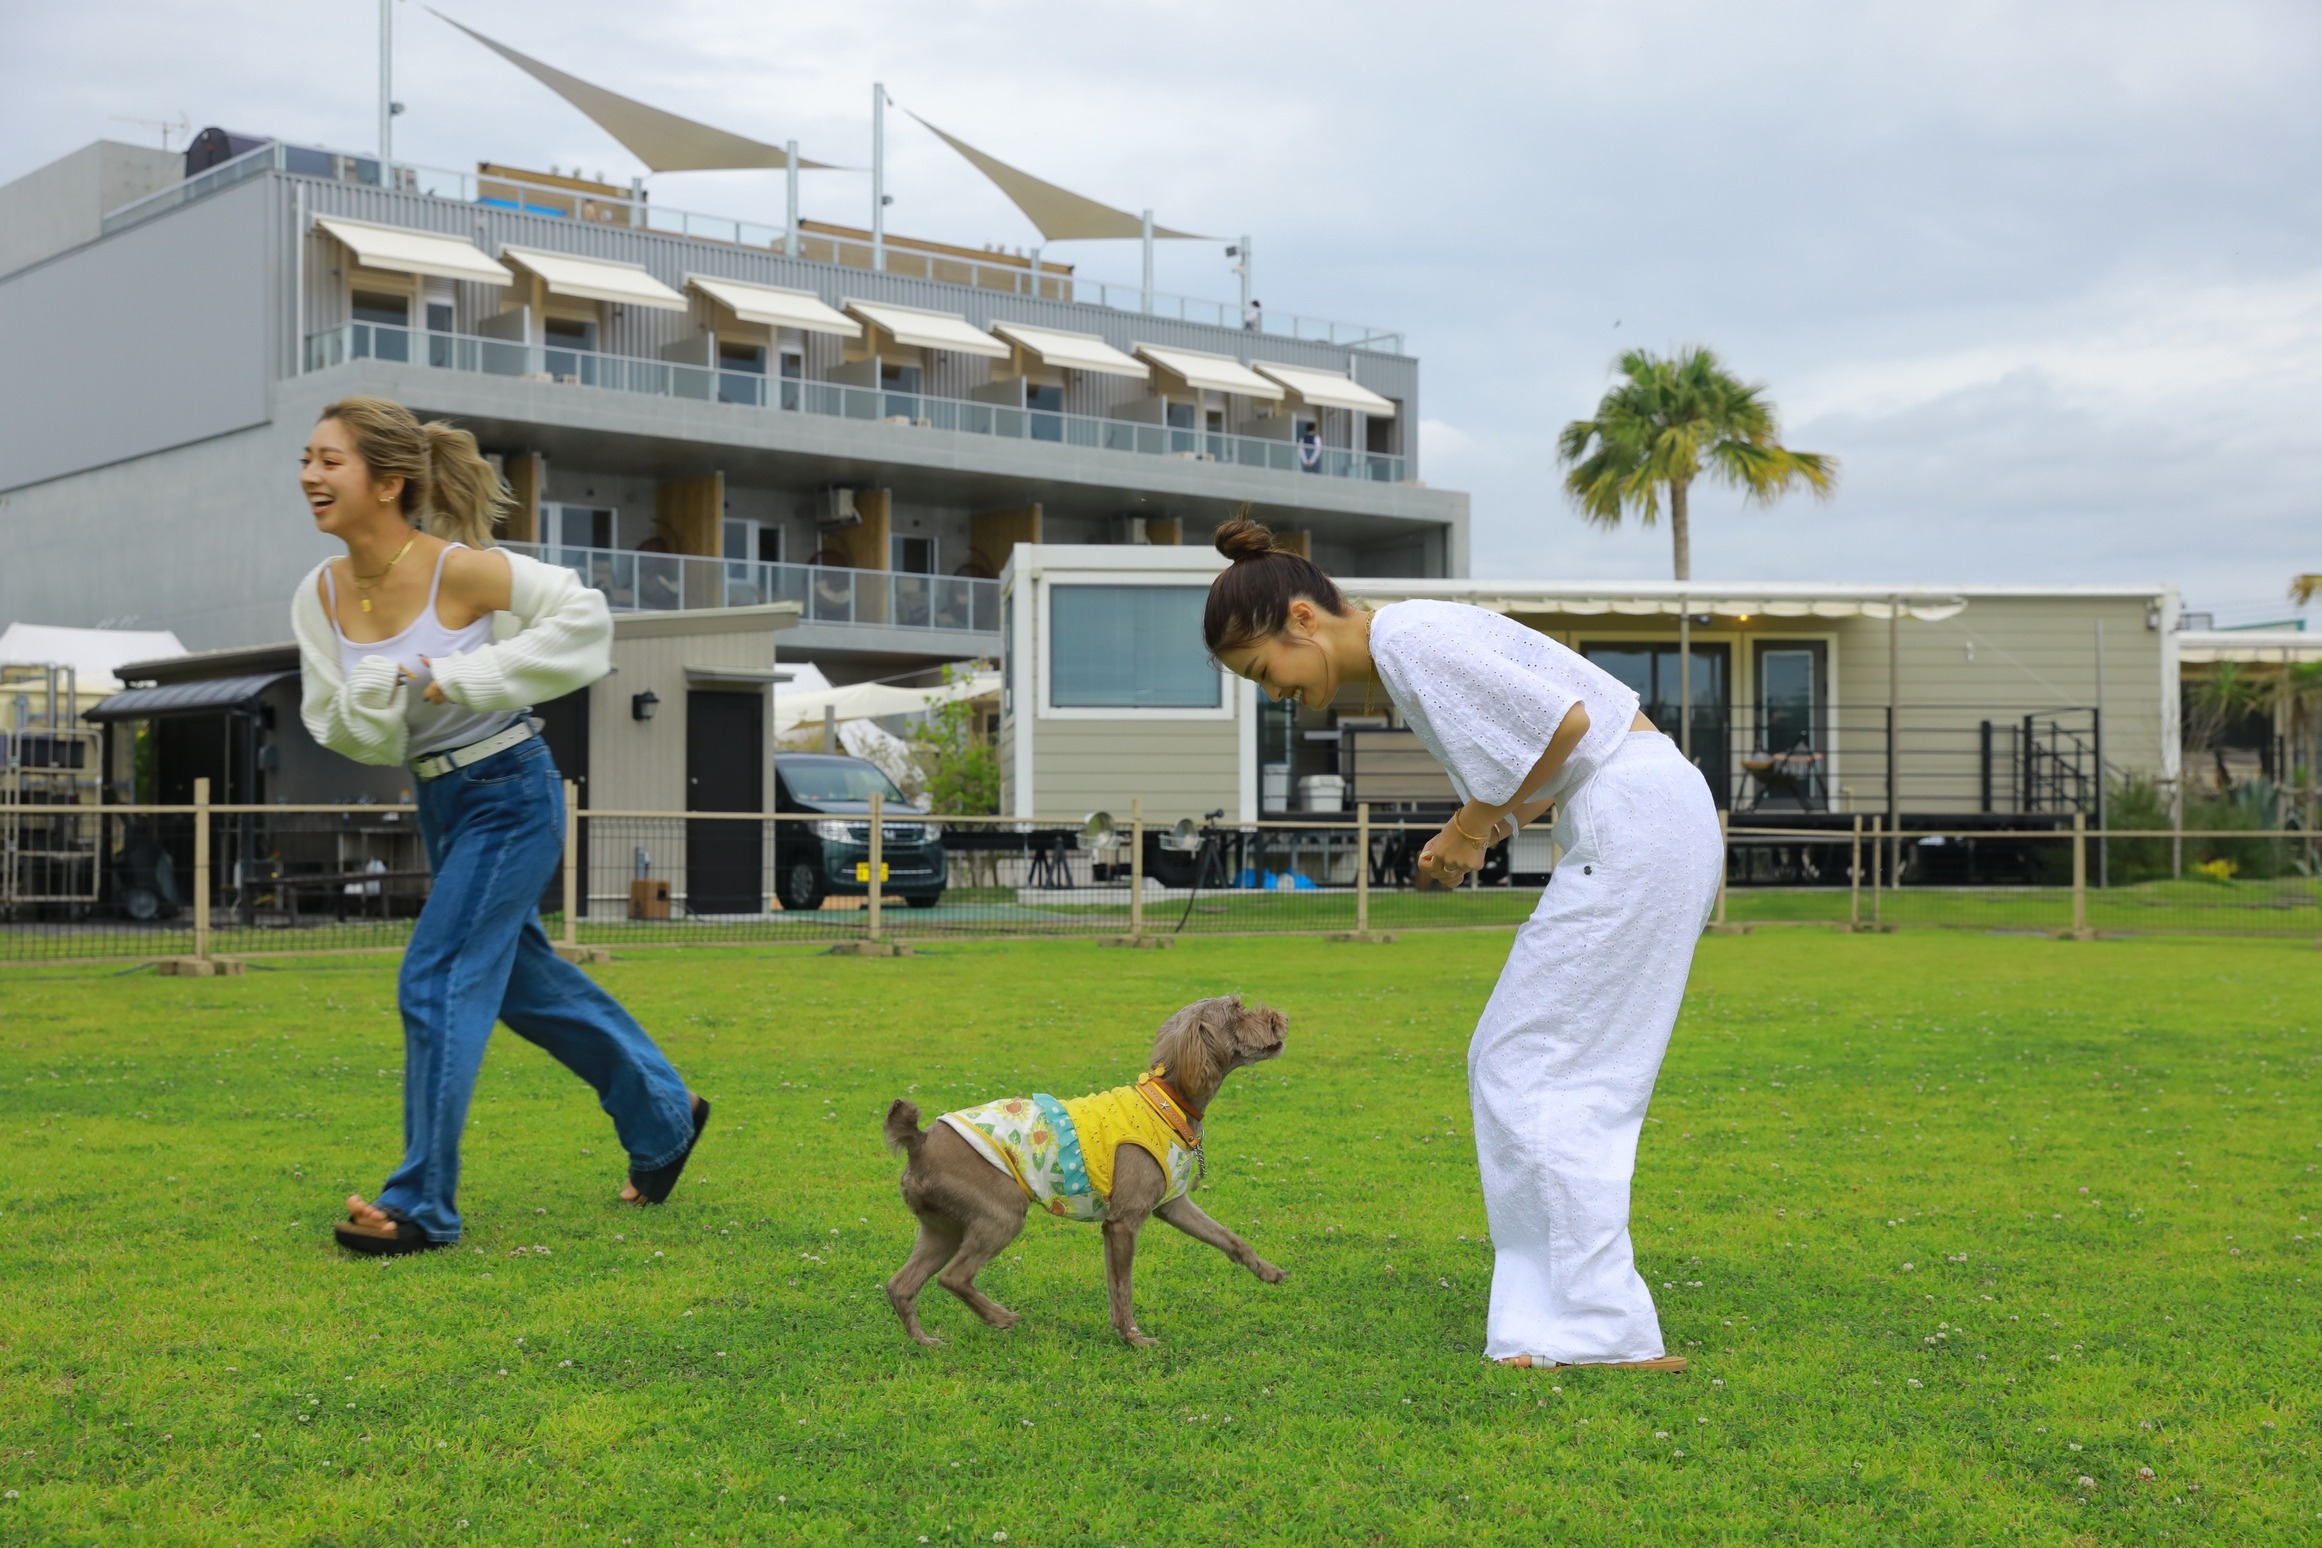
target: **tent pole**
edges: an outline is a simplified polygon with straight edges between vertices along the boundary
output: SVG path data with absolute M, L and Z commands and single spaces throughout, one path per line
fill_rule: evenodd
M 1141 215 L 1142 237 L 1142 311 L 1149 314 L 1154 310 L 1154 227 L 1153 212 L 1148 208 Z
M 799 257 L 801 247 L 800 238 L 798 142 L 790 139 L 785 146 L 786 170 L 786 228 L 785 251 L 788 256 Z
M 871 266 L 876 272 L 885 270 L 884 233 L 884 210 L 887 200 L 884 190 L 884 109 L 886 94 L 882 83 L 874 83 L 872 166 L 873 197 Z
M 391 187 L 393 182 L 389 168 L 392 152 L 392 119 L 394 111 L 392 81 L 392 7 L 395 0 L 380 0 L 379 12 L 380 32 L 379 57 L 379 119 L 378 152 L 381 168 L 381 187 Z

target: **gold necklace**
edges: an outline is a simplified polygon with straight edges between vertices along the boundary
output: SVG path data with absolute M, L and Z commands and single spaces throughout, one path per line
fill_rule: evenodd
M 373 604 L 369 594 L 393 569 L 414 545 L 418 534 L 415 532 L 379 572 L 367 578 L 354 570 L 350 556 L 350 575 L 359 593 L 361 611 L 368 613 L 373 612 Z

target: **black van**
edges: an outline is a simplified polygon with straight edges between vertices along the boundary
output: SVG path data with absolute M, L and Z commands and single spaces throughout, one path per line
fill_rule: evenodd
M 883 897 L 899 898 L 916 909 L 936 906 L 946 889 L 947 872 L 940 825 L 926 820 L 923 809 L 911 805 L 883 771 L 866 760 L 848 756 L 785 753 L 773 760 L 778 812 L 827 814 L 828 820 L 776 823 L 776 891 L 784 910 L 814 911 L 827 895 L 868 895 L 869 799 L 874 792 L 883 797 Z

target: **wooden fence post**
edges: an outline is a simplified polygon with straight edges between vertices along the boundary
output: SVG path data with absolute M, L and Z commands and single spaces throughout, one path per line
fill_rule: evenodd
M 1883 923 L 1882 899 L 1884 876 L 1884 815 L 1873 815 L 1871 824 L 1872 929 L 1877 930 Z
M 576 782 L 568 779 L 563 782 L 564 802 L 562 908 L 563 919 L 562 932 L 564 945 L 568 952 L 577 954 L 577 912 L 579 893 L 579 859 L 577 803 L 578 789 Z
M 1853 815 L 1851 847 L 1849 931 L 1859 931 L 1861 924 L 1860 909 L 1862 884 L 1863 844 L 1863 821 L 1860 813 Z
M 1727 893 L 1730 864 L 1730 813 L 1720 808 L 1718 815 L 1720 834 L 1720 879 L 1715 903 L 1714 924 L 1721 929 L 1727 924 Z
M 2087 925 L 2087 861 L 2085 813 L 2077 811 L 2073 814 L 2072 860 L 2072 919 L 2070 937 L 2077 940 L 2091 939 L 2091 933 Z
M 883 795 L 874 789 L 869 798 L 868 927 L 868 939 L 876 943 L 881 937 L 883 842 Z
M 211 956 L 212 823 L 211 806 L 211 780 L 205 776 L 194 780 L 194 872 L 193 903 L 194 961 L 207 965 Z
M 1133 797 L 1131 805 L 1130 935 L 1132 939 L 1142 938 L 1144 919 L 1144 862 L 1143 857 L 1144 825 L 1142 797 Z

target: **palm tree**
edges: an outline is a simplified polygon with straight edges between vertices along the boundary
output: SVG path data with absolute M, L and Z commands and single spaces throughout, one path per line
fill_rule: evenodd
M 1624 380 L 1603 395 L 1594 418 L 1569 422 L 1558 436 L 1558 460 L 1569 468 L 1564 488 L 1587 520 L 1613 528 L 1631 511 L 1647 526 L 1656 524 L 1663 488 L 1667 488 L 1677 581 L 1690 580 L 1689 486 L 1704 472 L 1764 505 L 1802 483 L 1825 500 L 1835 491 L 1837 458 L 1781 446 L 1777 415 L 1762 385 L 1742 383 L 1707 347 L 1691 346 L 1666 359 L 1645 350 L 1627 351 L 1615 364 Z

